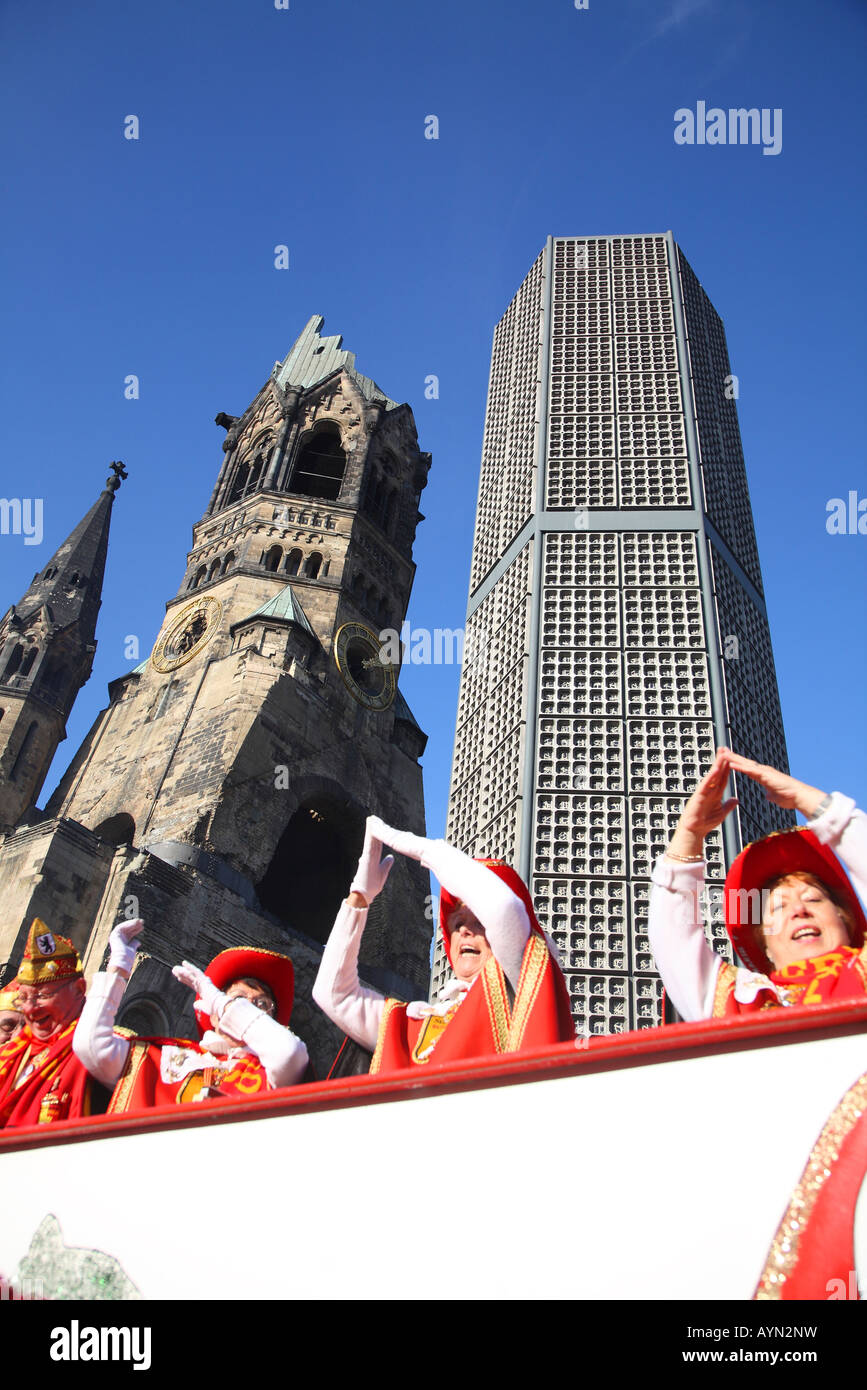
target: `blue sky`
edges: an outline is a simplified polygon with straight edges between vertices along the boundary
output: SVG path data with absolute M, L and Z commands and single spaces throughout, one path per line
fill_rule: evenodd
M 124 639 L 135 633 L 146 655 L 182 576 L 193 523 L 205 510 L 222 456 L 216 412 L 241 413 L 314 312 L 390 395 L 413 406 L 422 447 L 434 455 L 416 547 L 412 626 L 459 627 L 465 608 L 492 330 L 548 236 L 672 231 L 726 324 L 793 773 L 825 789 L 840 788 L 867 803 L 865 612 L 867 536 L 827 534 L 828 499 L 867 496 L 864 444 L 864 69 L 867 11 L 859 1 L 592 0 L 580 11 L 571 0 L 442 0 L 439 4 L 335 0 L 207 0 L 152 0 L 134 7 L 92 0 L 85 7 L 6 0 L 1 7 L 5 327 L 2 362 L 7 441 L 0 494 L 45 499 L 43 545 L 0 535 L 0 606 L 13 603 L 102 488 L 110 459 L 122 458 L 130 474 L 117 499 L 94 673 L 79 698 L 45 790 L 52 788 L 105 699 L 106 682 L 125 670 Z M 459 672 L 456 667 L 410 667 L 401 684 L 430 741 L 424 758 L 429 828 L 443 833 Z M 782 148 L 674 144 L 675 110 L 706 105 L 782 109 Z M 289 246 L 289 270 L 274 269 L 274 246 Z M 124 377 L 139 376 L 140 399 L 124 399 Z M 124 140 L 124 119 L 139 117 L 140 139 Z M 425 377 L 439 376 L 440 399 L 425 400 Z M 439 117 L 439 140 L 423 138 L 427 115 Z

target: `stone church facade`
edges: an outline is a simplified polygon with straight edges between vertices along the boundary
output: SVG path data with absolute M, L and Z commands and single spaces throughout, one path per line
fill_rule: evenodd
M 321 951 L 360 850 L 367 813 L 424 834 L 421 756 L 427 741 L 398 690 L 395 670 L 380 660 L 379 631 L 402 626 L 414 576 L 412 548 L 431 456 L 420 451 L 411 409 L 389 400 L 315 316 L 242 416 L 217 415 L 225 434 L 224 461 L 150 657 L 109 685 L 109 699 L 42 812 L 34 806 L 75 696 L 90 673 L 113 499 L 124 473 L 118 464 L 101 497 L 0 625 L 0 967 L 12 977 L 34 915 L 76 942 L 89 975 L 101 967 L 110 928 L 124 915 L 145 918 L 144 944 L 117 1021 L 144 1034 L 189 1034 L 194 1027 L 189 991 L 174 980 L 169 967 L 184 958 L 201 965 L 227 946 L 254 944 L 290 954 L 296 970 L 295 1030 L 305 1039 L 321 1076 L 341 1039 L 309 999 Z M 398 860 L 383 897 L 374 904 L 362 947 L 362 976 L 380 989 L 408 998 L 427 995 L 431 932 L 427 877 L 416 863 Z

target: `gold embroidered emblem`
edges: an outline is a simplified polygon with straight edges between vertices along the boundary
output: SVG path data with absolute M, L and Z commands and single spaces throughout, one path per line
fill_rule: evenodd
M 445 1015 L 428 1015 L 424 1019 L 411 1055 L 413 1061 L 419 1064 L 423 1064 L 429 1061 L 437 1042 L 456 1012 L 458 1005 L 454 1005 Z

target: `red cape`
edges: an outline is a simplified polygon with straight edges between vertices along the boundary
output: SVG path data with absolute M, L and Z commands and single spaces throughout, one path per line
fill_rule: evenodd
M 77 1018 L 46 1042 L 35 1040 L 26 1024 L 18 1035 L 0 1049 L 0 1128 L 50 1123 L 63 1119 L 80 1117 L 91 1113 L 93 1081 L 71 1049 Z
M 107 1113 L 126 1113 L 164 1104 L 193 1102 L 204 1084 L 220 1088 L 221 1096 L 208 1099 L 238 1099 L 258 1094 L 271 1089 L 265 1069 L 254 1056 L 245 1056 L 235 1060 L 228 1071 L 214 1069 L 212 1076 L 207 1068 L 191 1072 L 178 1081 L 165 1081 L 160 1073 L 163 1047 L 196 1052 L 204 1056 L 206 1051 L 197 1043 L 186 1039 L 133 1037 L 123 1074 L 116 1085 Z
M 755 1294 L 755 1299 L 808 1300 L 839 1300 L 859 1297 L 855 1281 L 854 1223 L 856 1204 L 867 1173 L 867 1072 L 846 1093 L 826 1123 L 812 1151 L 777 1232 Z
M 462 1002 L 443 1020 L 435 1016 L 415 1020 L 407 1017 L 407 1005 L 387 998 L 371 1068 L 371 1073 L 386 1073 L 432 1062 L 439 1064 L 573 1040 L 574 1030 L 565 980 L 539 929 L 533 928 L 525 948 L 515 1001 L 510 1004 L 504 972 L 491 955 Z

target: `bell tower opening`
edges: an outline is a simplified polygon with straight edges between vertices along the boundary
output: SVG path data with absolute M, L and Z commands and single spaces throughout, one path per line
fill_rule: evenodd
M 346 454 L 342 447 L 339 429 L 335 425 L 324 423 L 315 428 L 313 432 L 301 446 L 293 469 L 289 490 L 295 494 L 332 500 L 336 500 L 339 495 L 346 465 Z
M 363 841 L 364 824 L 361 816 L 344 803 L 322 796 L 307 798 L 292 816 L 278 843 L 270 864 L 256 889 L 263 907 L 291 927 L 323 943 L 327 940 L 347 885 L 351 882 Z

